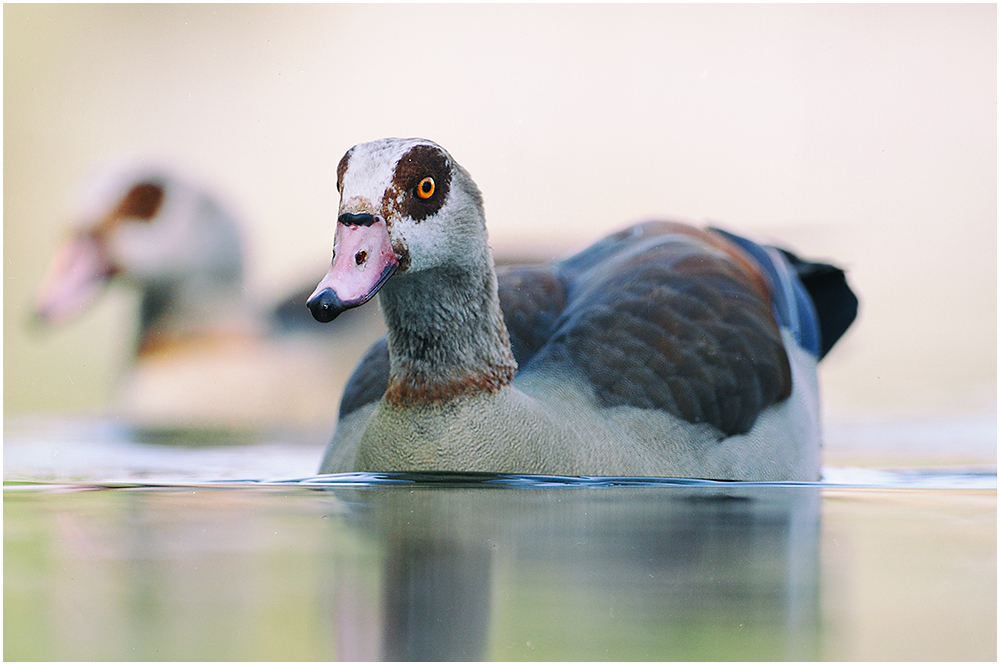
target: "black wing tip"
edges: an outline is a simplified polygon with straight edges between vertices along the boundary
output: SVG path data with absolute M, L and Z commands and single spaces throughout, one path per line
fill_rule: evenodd
M 819 319 L 821 348 L 820 360 L 828 353 L 855 321 L 859 306 L 859 299 L 847 282 L 846 273 L 843 269 L 828 263 L 804 260 L 786 249 L 777 248 L 791 264 L 814 304 Z

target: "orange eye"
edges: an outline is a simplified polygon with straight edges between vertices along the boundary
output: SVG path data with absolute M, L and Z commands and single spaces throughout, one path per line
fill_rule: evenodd
M 417 187 L 416 192 L 419 198 L 424 199 L 428 199 L 435 193 L 435 183 L 433 178 L 428 176 L 421 180 Z

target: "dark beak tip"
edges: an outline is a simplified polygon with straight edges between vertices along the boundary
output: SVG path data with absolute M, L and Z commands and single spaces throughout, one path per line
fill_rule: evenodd
M 326 288 L 306 303 L 314 318 L 321 323 L 327 323 L 332 321 L 341 313 L 347 309 L 332 289 Z

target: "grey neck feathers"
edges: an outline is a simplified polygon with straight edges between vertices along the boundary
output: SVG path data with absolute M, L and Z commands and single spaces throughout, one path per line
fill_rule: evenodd
M 484 244 L 482 255 L 464 265 L 446 266 L 398 275 L 384 285 L 379 297 L 388 332 L 390 359 L 390 378 L 385 400 L 396 405 L 429 404 L 463 396 L 495 392 L 513 379 L 517 366 L 513 356 L 497 293 L 497 281 L 489 248 Z
M 142 289 L 137 355 L 154 353 L 175 344 L 209 338 L 247 334 L 249 330 L 241 267 L 232 266 L 227 272 L 219 270 L 209 273 L 198 273 L 173 280 L 147 284 Z
M 194 220 L 187 232 L 184 255 L 176 257 L 174 262 L 163 262 L 170 266 L 150 275 L 141 276 L 133 274 L 127 279 L 140 289 L 142 299 L 140 317 L 138 351 L 140 355 L 161 349 L 175 343 L 222 335 L 243 334 L 247 331 L 247 310 L 243 286 L 244 265 L 242 240 L 237 222 L 210 198 L 200 194 L 191 194 L 192 201 L 183 200 Z

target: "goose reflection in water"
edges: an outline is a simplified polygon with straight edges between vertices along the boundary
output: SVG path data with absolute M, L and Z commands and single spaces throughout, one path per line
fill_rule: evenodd
M 338 581 L 334 586 L 337 657 L 344 660 L 621 659 L 808 659 L 818 657 L 819 488 L 814 486 L 760 486 L 719 483 L 688 485 L 504 490 L 487 488 L 491 477 L 469 477 L 479 487 L 447 490 L 421 485 L 376 492 L 361 489 L 350 499 L 358 507 L 347 520 L 366 534 L 375 536 L 382 556 L 377 608 L 369 595 L 374 590 Z

